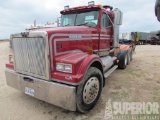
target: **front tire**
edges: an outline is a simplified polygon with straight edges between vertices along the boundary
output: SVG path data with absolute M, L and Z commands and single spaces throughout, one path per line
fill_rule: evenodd
M 99 69 L 94 67 L 90 67 L 86 74 L 84 78 L 84 80 L 77 88 L 77 111 L 83 113 L 85 113 L 92 109 L 96 104 L 98 101 L 100 97 L 103 85 L 103 78 L 102 73 Z

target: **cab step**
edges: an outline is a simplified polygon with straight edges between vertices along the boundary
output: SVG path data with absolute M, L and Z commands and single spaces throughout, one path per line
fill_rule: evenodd
M 115 65 L 105 73 L 104 76 L 106 78 L 115 70 L 118 68 L 118 65 Z

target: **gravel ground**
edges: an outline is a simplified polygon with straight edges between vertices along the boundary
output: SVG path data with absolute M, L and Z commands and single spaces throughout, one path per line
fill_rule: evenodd
M 160 102 L 160 46 L 150 46 L 152 45 L 137 46 L 132 62 L 129 64 L 125 70 L 117 70 L 113 73 L 106 79 L 107 83 L 103 90 L 102 95 L 97 105 L 89 113 L 85 114 L 80 114 L 76 112 L 71 112 L 55 106 L 36 99 L 26 95 L 6 85 L 5 77 L 4 72 L 5 68 L 5 64 L 8 60 L 9 48 L 9 42 L 0 42 L 0 120 L 57 120 L 61 119 L 70 120 L 94 120 L 92 119 L 99 120 L 104 119 L 106 102 L 110 99 L 113 101 L 123 102 L 121 101 L 130 102 L 147 102 L 151 101 Z

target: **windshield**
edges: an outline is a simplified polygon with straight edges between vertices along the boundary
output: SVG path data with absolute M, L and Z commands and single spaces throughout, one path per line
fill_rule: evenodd
M 98 19 L 99 13 L 98 11 L 88 11 L 86 12 L 81 12 L 69 14 L 62 15 L 61 25 L 62 27 L 65 26 L 83 26 L 96 27 L 98 23 Z

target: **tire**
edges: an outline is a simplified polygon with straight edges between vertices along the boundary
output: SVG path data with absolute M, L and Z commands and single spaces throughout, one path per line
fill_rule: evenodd
M 126 50 L 122 50 L 118 58 L 119 62 L 118 64 L 118 68 L 123 69 L 125 69 L 127 65 L 127 51 Z
M 131 62 L 133 58 L 133 48 L 131 46 L 130 57 Z
M 127 64 L 128 66 L 131 60 L 131 48 L 130 48 L 127 54 Z
M 84 80 L 77 88 L 77 102 L 76 100 L 77 107 L 77 111 L 81 113 L 85 113 L 89 111 L 95 106 L 99 99 L 100 98 L 103 85 L 103 77 L 101 72 L 98 68 L 94 67 L 90 67 L 86 74 L 84 78 Z

